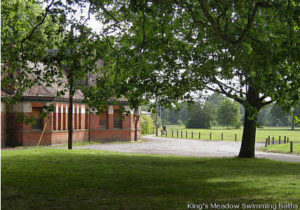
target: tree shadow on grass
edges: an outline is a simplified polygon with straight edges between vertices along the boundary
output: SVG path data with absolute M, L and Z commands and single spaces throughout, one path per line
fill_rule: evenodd
M 185 209 L 188 202 L 220 202 L 224 203 L 229 202 L 237 203 L 246 202 L 277 203 L 277 200 L 295 202 L 299 202 L 297 196 L 300 191 L 300 164 L 279 162 L 261 159 L 215 158 L 191 158 L 175 156 L 137 155 L 90 150 L 73 150 L 73 151 L 45 149 L 46 150 L 32 150 L 6 151 L 2 153 L 2 208 L 7 209 L 51 209 L 55 208 L 74 209 Z

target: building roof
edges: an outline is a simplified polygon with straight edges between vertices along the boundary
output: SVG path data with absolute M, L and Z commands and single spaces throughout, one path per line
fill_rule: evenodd
M 34 86 L 26 90 L 23 95 L 23 99 L 27 100 L 40 101 L 67 101 L 69 97 L 69 92 L 65 90 L 65 94 L 59 97 L 57 95 L 58 92 L 64 90 L 64 85 L 68 83 L 66 75 L 62 75 L 64 76 L 59 78 L 53 78 L 57 81 L 59 80 L 62 85 L 60 86 L 56 83 L 49 84 L 43 83 L 39 85 Z M 85 79 L 84 78 L 81 82 L 82 85 L 96 85 L 96 77 L 100 75 L 94 75 L 88 74 Z M 83 93 L 79 90 L 77 90 L 73 98 L 74 101 L 81 101 L 85 98 L 84 97 Z M 38 63 L 37 68 L 41 69 L 41 73 L 42 75 L 45 71 L 45 67 L 43 64 L 39 64 Z M 5 97 L 11 95 L 6 91 L 1 89 L 1 97 Z M 127 103 L 127 101 L 125 97 L 121 97 L 116 101 L 123 103 Z M 29 64 L 30 67 L 33 68 L 35 64 Z M 34 75 L 30 75 L 28 76 L 33 78 L 34 80 Z

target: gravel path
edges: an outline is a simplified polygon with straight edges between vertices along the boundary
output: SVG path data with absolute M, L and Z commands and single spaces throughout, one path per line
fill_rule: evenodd
M 145 142 L 137 143 L 114 143 L 98 144 L 79 146 L 73 148 L 83 148 L 104 150 L 128 153 L 153 154 L 178 155 L 188 156 L 207 157 L 234 157 L 238 155 L 240 147 L 241 142 L 225 141 L 203 141 L 195 140 L 179 139 L 163 138 L 152 136 L 144 136 Z M 261 158 L 291 162 L 300 162 L 300 156 L 287 154 L 271 153 L 256 151 L 256 157 Z M 256 148 L 264 146 L 264 143 L 257 143 Z

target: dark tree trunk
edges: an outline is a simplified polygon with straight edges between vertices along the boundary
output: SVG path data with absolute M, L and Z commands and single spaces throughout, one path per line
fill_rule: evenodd
M 69 107 L 68 124 L 68 149 L 72 149 L 72 145 L 73 129 L 73 97 L 75 92 L 74 88 L 74 84 L 73 71 L 70 71 L 69 74 Z
M 68 149 L 72 149 L 72 140 L 73 134 L 72 136 L 73 132 L 73 96 L 71 93 L 69 96 L 69 107 L 68 124 Z
M 242 140 L 242 142 L 240 150 L 239 157 L 246 158 L 254 158 L 255 156 L 255 143 L 256 129 L 258 114 L 261 107 L 261 105 L 259 97 L 259 92 L 256 90 L 249 87 L 246 97 L 245 111 L 244 124 Z
M 249 108 L 248 111 L 246 108 L 245 113 L 245 115 L 243 132 L 241 148 L 240 150 L 239 157 L 250 158 L 256 157 L 255 156 L 255 140 L 256 130 L 257 118 L 253 119 L 249 119 L 251 116 L 249 112 Z
M 140 117 L 138 116 L 140 115 L 136 115 L 135 118 L 135 130 L 134 141 L 138 141 L 138 122 Z
M 156 130 L 156 136 L 158 136 L 158 106 L 157 104 L 156 111 L 156 120 L 155 124 Z

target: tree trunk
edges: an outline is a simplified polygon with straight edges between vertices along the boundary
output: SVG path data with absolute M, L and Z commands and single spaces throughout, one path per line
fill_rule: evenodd
M 156 136 L 158 136 L 158 103 L 156 106 L 156 120 L 155 124 L 156 130 Z
M 73 96 L 71 93 L 69 96 L 69 108 L 68 123 L 68 149 L 72 149 L 72 145 L 73 123 Z
M 249 109 L 246 109 L 245 111 L 244 126 L 243 131 L 242 142 L 240 150 L 239 157 L 247 158 L 251 158 L 255 157 L 255 140 L 256 130 L 257 118 L 253 119 L 249 119 L 250 116 Z
M 134 141 L 138 141 L 138 122 L 140 117 L 138 116 L 140 115 L 136 115 L 135 118 L 135 130 Z
M 74 87 L 74 80 L 73 76 L 74 72 L 72 71 L 70 71 L 69 74 L 69 107 L 68 124 L 68 149 L 72 149 L 72 145 L 73 129 L 73 97 L 75 92 Z
M 259 92 L 249 86 L 246 96 L 246 104 L 244 105 L 245 109 L 244 126 L 243 131 L 242 142 L 240 150 L 239 157 L 246 158 L 254 158 L 255 156 L 255 142 L 256 130 L 257 120 L 260 108 L 261 108 L 259 96 Z

